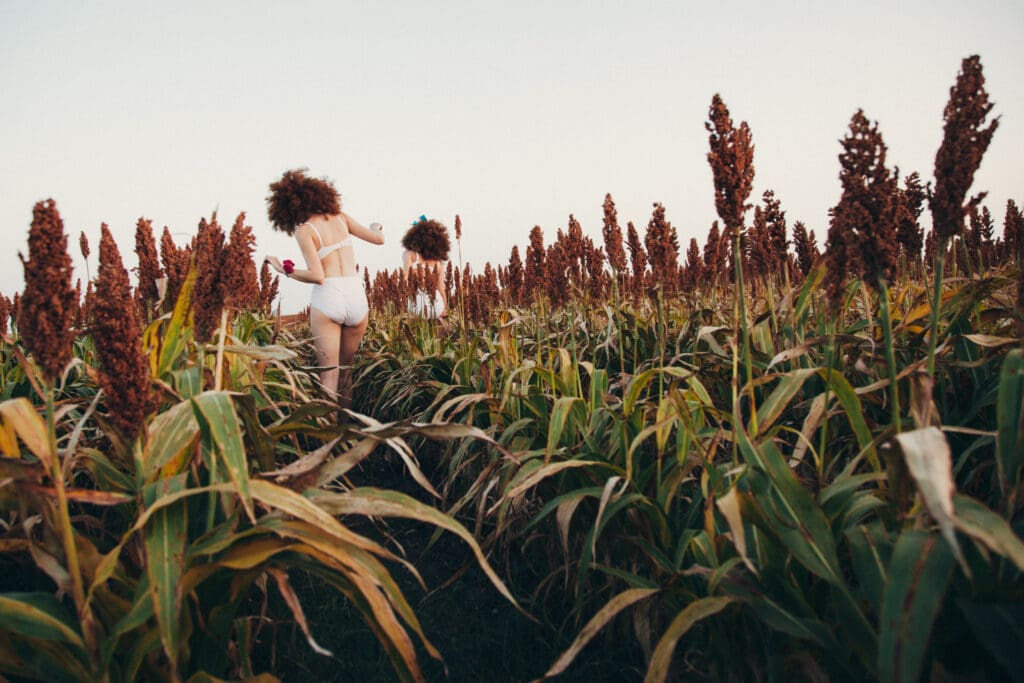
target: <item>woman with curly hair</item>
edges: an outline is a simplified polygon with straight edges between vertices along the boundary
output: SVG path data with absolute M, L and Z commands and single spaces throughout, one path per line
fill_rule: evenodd
M 351 369 L 355 353 L 366 329 L 369 307 L 362 280 L 356 271 L 353 236 L 378 246 L 384 243 L 382 228 L 377 222 L 366 227 L 341 210 L 340 196 L 332 183 L 326 179 L 309 177 L 304 169 L 287 170 L 278 181 L 271 183 L 268 198 L 268 215 L 273 227 L 296 238 L 306 265 L 304 269 L 296 268 L 292 261 L 270 256 L 265 259 L 273 268 L 287 277 L 313 285 L 310 309 L 310 323 L 322 382 L 327 392 L 345 408 L 351 406 Z
M 450 244 L 446 226 L 439 222 L 422 215 L 411 226 L 401 240 L 402 245 L 406 250 L 403 254 L 403 271 L 407 279 L 411 277 L 414 268 L 419 287 L 415 299 L 409 309 L 413 314 L 430 319 L 440 319 L 445 317 L 447 309 L 447 301 L 443 279 L 444 262 L 448 259 Z

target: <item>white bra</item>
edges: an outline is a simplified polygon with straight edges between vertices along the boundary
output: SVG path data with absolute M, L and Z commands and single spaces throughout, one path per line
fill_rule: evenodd
M 322 260 L 328 255 L 341 247 L 352 246 L 352 240 L 351 235 L 340 241 L 329 245 L 324 245 L 324 240 L 315 226 L 310 221 L 305 224 L 309 225 L 316 235 L 318 239 L 323 246 L 318 250 L 318 257 Z

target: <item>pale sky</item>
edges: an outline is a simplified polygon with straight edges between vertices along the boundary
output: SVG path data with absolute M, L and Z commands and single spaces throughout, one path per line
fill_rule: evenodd
M 573 213 L 600 246 L 603 195 L 612 193 L 622 226 L 631 221 L 643 232 L 655 202 L 662 202 L 684 248 L 695 235 L 702 246 L 715 213 L 705 123 L 712 94 L 720 92 L 735 121 L 748 121 L 756 149 L 753 200 L 773 188 L 791 224 L 800 219 L 824 241 L 830 208 L 838 201 L 838 145 L 856 108 L 878 123 L 889 149 L 889 163 L 930 180 L 942 130 L 942 112 L 963 58 L 978 53 L 1000 125 L 972 190 L 989 190 L 988 205 L 1001 226 L 1007 198 L 1024 204 L 1024 4 L 1021 0 L 789 1 L 784 2 L 588 1 L 507 2 L 337 1 L 68 2 L 0 0 L 0 230 L 11 246 L 0 254 L 0 291 L 10 296 L 24 285 L 21 262 L 34 202 L 53 197 L 63 217 L 78 278 L 87 277 L 77 238 L 85 230 L 92 246 L 89 268 L 96 274 L 100 223 L 110 224 L 127 265 L 134 267 L 134 227 L 140 215 L 152 220 L 158 235 L 168 225 L 179 243 L 189 240 L 200 218 L 216 210 L 226 228 L 244 210 L 258 238 L 258 253 L 299 258 L 294 240 L 271 230 L 266 214 L 267 185 L 288 168 L 304 167 L 337 183 L 346 210 L 360 221 L 384 223 L 387 245 L 357 244 L 357 259 L 372 271 L 400 266 L 400 234 L 422 213 L 451 225 L 457 212 L 463 219 L 462 255 L 480 271 L 485 261 L 505 262 L 514 244 L 524 250 L 531 227 L 541 225 L 548 243 Z M 308 304 L 309 287 L 289 280 L 281 289 L 286 313 Z

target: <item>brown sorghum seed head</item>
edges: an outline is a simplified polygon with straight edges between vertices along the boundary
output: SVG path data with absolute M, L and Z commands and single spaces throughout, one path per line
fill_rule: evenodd
M 746 122 L 741 122 L 739 128 L 734 128 L 728 109 L 719 95 L 715 93 L 709 111 L 709 120 L 705 125 L 709 133 L 710 152 L 707 156 L 713 172 L 716 210 L 726 226 L 736 231 L 741 230 L 745 212 L 750 208 L 746 201 L 750 193 L 754 176 L 753 155 L 754 149 L 749 128 Z
M 54 201 L 50 199 L 35 204 L 28 240 L 29 260 L 19 253 L 24 269 L 25 289 L 21 298 L 17 318 L 18 330 L 26 347 L 34 357 L 47 381 L 54 382 L 71 359 L 74 336 L 72 328 L 76 314 L 75 293 L 71 286 L 72 265 L 67 250 L 67 241 L 62 222 Z
M 200 224 L 195 240 L 193 262 L 196 269 L 196 281 L 193 296 L 193 316 L 195 337 L 198 342 L 208 342 L 220 323 L 220 319 L 224 304 L 221 294 L 220 283 L 223 262 L 224 242 L 224 233 L 214 217 L 209 224 L 204 218 Z
M 136 437 L 143 426 L 147 415 L 154 409 L 155 403 L 151 387 L 149 365 L 141 345 L 142 331 L 136 308 L 125 303 L 131 300 L 131 288 L 128 276 L 115 242 L 106 224 L 101 226 L 100 261 L 95 294 L 92 298 L 93 334 L 97 340 L 96 351 L 101 370 L 100 383 L 106 394 L 106 404 L 111 422 L 131 441 Z
M 231 230 L 229 241 L 224 250 L 220 283 L 222 297 L 225 306 L 237 309 L 243 309 L 255 307 L 259 298 L 259 286 L 256 265 L 252 258 L 256 240 L 251 227 L 244 224 L 245 214 L 240 213 Z
M 140 216 L 137 223 L 135 237 L 135 251 L 138 261 L 138 289 L 142 300 L 148 303 L 147 308 L 158 300 L 157 279 L 164 277 L 160 266 L 155 241 L 152 229 L 152 222 Z
M 955 84 L 950 90 L 950 97 L 944 111 L 944 136 L 935 160 L 935 189 L 930 201 L 934 229 L 941 241 L 960 234 L 964 228 L 964 218 L 971 205 L 979 203 L 985 194 L 977 196 L 965 207 L 964 201 L 983 156 L 999 124 L 999 117 L 985 125 L 993 106 L 984 87 L 985 82 L 979 57 L 975 55 L 964 59 Z

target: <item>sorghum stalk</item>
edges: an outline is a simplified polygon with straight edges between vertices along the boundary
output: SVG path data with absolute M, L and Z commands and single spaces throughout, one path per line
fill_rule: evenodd
M 892 327 L 889 303 L 889 292 L 886 279 L 878 276 L 878 293 L 887 364 L 890 383 L 891 405 L 891 421 L 897 434 L 901 433 L 901 415 L 897 375 L 897 369 L 894 348 L 894 341 L 892 337 Z

